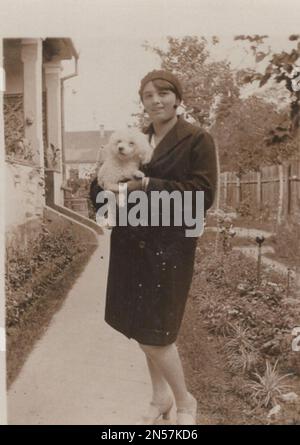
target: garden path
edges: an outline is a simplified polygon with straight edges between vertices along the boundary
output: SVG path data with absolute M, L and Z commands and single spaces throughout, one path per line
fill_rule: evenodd
M 151 388 L 144 356 L 136 342 L 128 339 L 114 330 L 104 322 L 105 289 L 109 255 L 109 234 L 99 236 L 99 245 L 89 262 L 69 293 L 60 311 L 56 313 L 43 337 L 38 341 L 15 382 L 12 385 L 8 393 L 8 423 L 12 425 L 16 424 L 37 425 L 55 425 L 59 424 L 74 425 L 97 425 L 135 424 L 150 398 Z

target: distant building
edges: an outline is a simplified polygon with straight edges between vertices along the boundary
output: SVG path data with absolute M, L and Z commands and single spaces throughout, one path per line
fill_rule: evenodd
M 112 131 L 105 130 L 102 126 L 99 131 L 93 131 L 65 132 L 65 152 L 66 174 L 67 179 L 69 179 L 73 171 L 77 169 L 79 178 L 84 178 L 95 172 L 95 169 L 101 147 L 107 144 L 112 133 Z

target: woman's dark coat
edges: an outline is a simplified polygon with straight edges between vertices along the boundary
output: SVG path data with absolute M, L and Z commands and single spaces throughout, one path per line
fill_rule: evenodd
M 181 323 L 193 273 L 194 259 L 197 237 L 185 237 L 185 227 L 121 227 L 117 226 L 112 229 L 109 269 L 106 298 L 105 320 L 108 324 L 128 337 L 136 339 L 139 343 L 151 345 L 168 345 L 176 340 Z M 146 176 L 150 177 L 147 193 L 155 190 L 204 191 L 205 212 L 212 205 L 215 193 L 217 177 L 216 156 L 214 142 L 208 133 L 179 118 L 176 124 L 156 147 L 151 161 L 143 169 Z M 101 189 L 95 180 L 91 183 L 90 196 L 97 210 L 96 196 Z M 154 131 L 151 125 L 146 132 L 150 133 Z

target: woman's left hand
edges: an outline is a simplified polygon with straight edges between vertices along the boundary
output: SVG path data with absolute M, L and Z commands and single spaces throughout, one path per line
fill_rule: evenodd
M 128 184 L 127 185 L 127 193 L 137 190 L 143 190 L 142 184 L 142 180 L 140 179 L 134 179 L 124 182 L 120 182 L 117 184 L 109 186 L 109 190 L 115 193 L 118 193 L 120 190 L 121 189 L 122 191 L 122 185 Z
M 132 191 L 141 190 L 143 190 L 142 184 L 142 180 L 140 179 L 132 179 L 134 180 L 130 180 L 126 183 L 127 185 L 127 191 L 128 193 Z

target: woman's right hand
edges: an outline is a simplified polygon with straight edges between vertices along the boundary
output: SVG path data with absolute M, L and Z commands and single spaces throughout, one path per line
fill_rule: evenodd
M 115 183 L 117 184 L 111 183 L 107 183 L 109 184 L 106 184 L 105 190 L 107 190 L 111 191 L 115 193 L 119 193 L 119 184 L 123 184 L 121 183 Z

